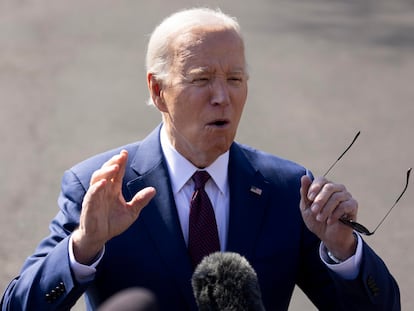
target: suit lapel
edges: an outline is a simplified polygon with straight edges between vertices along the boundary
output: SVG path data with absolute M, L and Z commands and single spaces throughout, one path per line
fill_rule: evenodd
M 191 287 L 189 283 L 192 276 L 192 268 L 189 259 L 186 246 L 183 238 L 172 192 L 168 173 L 159 141 L 159 134 L 160 126 L 140 144 L 134 157 L 131 161 L 131 169 L 126 177 L 128 191 L 131 197 L 141 189 L 148 186 L 156 187 L 157 194 L 146 208 L 144 208 L 140 216 L 144 222 L 165 263 L 175 277 L 176 282 L 192 309 L 196 308 Z M 227 250 L 237 252 L 249 258 L 253 252 L 255 243 L 265 211 L 265 207 L 269 192 L 267 183 L 262 175 L 255 169 L 237 144 L 233 144 L 230 150 L 229 173 L 230 195 L 230 208 L 229 229 L 227 243 Z
M 268 184 L 260 172 L 255 169 L 237 144 L 233 144 L 230 150 L 229 175 L 230 193 L 230 207 L 229 226 L 227 246 L 227 250 L 239 253 L 249 258 L 253 253 L 255 243 L 264 215 L 266 203 L 268 199 L 269 191 Z
M 193 304 L 194 300 L 192 290 L 189 282 L 192 276 L 192 269 L 187 252 L 187 248 L 184 241 L 172 192 L 168 173 L 159 142 L 159 127 L 142 142 L 131 164 L 131 168 L 140 176 L 126 183 L 131 197 L 141 189 L 148 186 L 152 186 L 156 188 L 157 194 L 148 205 L 143 210 L 140 216 L 145 224 L 147 229 L 150 233 L 166 266 L 168 266 L 178 285 L 189 304 Z

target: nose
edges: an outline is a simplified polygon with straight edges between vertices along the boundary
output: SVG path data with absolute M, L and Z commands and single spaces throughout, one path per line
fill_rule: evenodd
M 211 103 L 214 105 L 228 105 L 230 102 L 230 96 L 229 87 L 226 79 L 222 78 L 216 78 L 212 84 L 211 87 Z

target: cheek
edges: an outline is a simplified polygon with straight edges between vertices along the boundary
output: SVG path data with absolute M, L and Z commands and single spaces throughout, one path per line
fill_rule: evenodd
M 238 103 L 238 105 L 244 106 L 244 104 L 246 101 L 248 92 L 248 88 L 247 83 L 243 83 L 245 84 L 239 86 L 239 87 L 232 88 L 230 91 L 231 97 L 233 98 L 234 102 Z
M 199 102 L 196 102 L 192 99 L 187 97 L 182 100 L 176 101 L 171 108 L 169 112 L 170 117 L 176 128 L 186 132 L 188 134 L 197 130 L 203 122 L 202 118 L 204 114 L 202 108 L 199 104 Z
M 175 117 L 186 123 L 198 123 L 202 118 L 204 114 L 205 116 L 205 111 L 208 107 L 207 102 L 208 104 L 208 96 L 203 92 L 198 91 L 198 92 L 192 91 L 194 92 L 186 92 L 182 94 L 177 99 L 173 108 L 175 111 Z
M 238 116 L 238 119 L 240 119 L 246 103 L 247 93 L 238 93 L 236 97 L 235 96 L 234 107 L 235 112 Z

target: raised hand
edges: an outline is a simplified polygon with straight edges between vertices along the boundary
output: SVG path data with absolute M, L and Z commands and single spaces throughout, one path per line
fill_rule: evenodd
M 356 241 L 353 235 L 353 230 L 339 221 L 340 218 L 344 217 L 355 220 L 357 215 L 358 203 L 351 195 L 343 185 L 332 183 L 323 177 L 317 178 L 312 182 L 308 176 L 303 176 L 301 180 L 301 197 L 300 208 L 304 221 L 308 228 L 322 240 L 327 248 L 338 259 L 344 260 L 350 257 L 355 253 Z
M 127 151 L 123 150 L 119 154 L 114 156 L 92 175 L 89 188 L 85 196 L 83 201 L 79 227 L 73 234 L 73 249 L 76 260 L 80 263 L 87 264 L 97 255 L 107 241 L 123 232 L 136 221 L 141 211 L 149 202 L 154 196 L 156 192 L 153 187 L 148 187 L 143 189 L 136 194 L 131 201 L 126 202 L 122 193 L 122 182 L 125 171 L 128 155 Z

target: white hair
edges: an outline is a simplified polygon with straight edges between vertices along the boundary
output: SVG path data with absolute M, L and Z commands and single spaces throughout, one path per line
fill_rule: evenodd
M 166 81 L 170 68 L 172 54 L 170 48 L 173 41 L 179 34 L 190 31 L 195 28 L 206 26 L 216 26 L 234 30 L 240 37 L 243 40 L 240 30 L 240 27 L 236 19 L 224 13 L 218 9 L 215 10 L 207 8 L 194 8 L 176 12 L 164 19 L 155 29 L 152 33 L 149 40 L 146 57 L 146 69 L 147 73 L 152 73 L 154 77 L 160 81 Z M 150 96 L 148 103 L 150 105 L 154 105 Z

